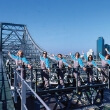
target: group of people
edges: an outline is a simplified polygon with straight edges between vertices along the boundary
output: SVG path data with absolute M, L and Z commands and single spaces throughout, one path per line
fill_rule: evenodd
M 81 58 L 80 59 L 80 55 L 79 52 L 76 52 L 75 55 L 72 55 L 70 52 L 71 59 L 73 62 L 73 67 L 72 65 L 67 63 L 66 59 L 63 58 L 62 54 L 58 54 L 57 56 L 53 55 L 52 54 L 52 59 L 56 60 L 58 69 L 57 70 L 58 79 L 59 79 L 57 88 L 64 88 L 65 86 L 64 82 L 65 66 L 71 68 L 73 68 L 73 71 L 72 71 L 75 78 L 78 82 L 78 86 L 81 86 L 80 71 L 79 71 L 81 67 L 87 74 L 87 80 L 88 84 L 91 84 L 93 81 L 93 68 L 99 69 L 97 70 L 100 71 L 101 75 L 101 79 L 102 83 L 106 83 L 108 79 L 108 67 L 110 64 L 110 52 L 109 54 L 107 49 L 106 48 L 107 54 L 105 57 L 100 53 L 99 54 L 100 59 L 101 57 L 101 62 L 102 66 L 103 67 L 99 68 L 94 60 L 92 55 L 89 55 L 87 58 L 86 54 L 82 53 L 84 54 L 85 61 L 86 59 L 86 63 L 85 66 Z M 47 57 L 47 52 L 43 52 L 43 56 L 40 58 L 41 62 L 41 69 L 46 70 L 48 70 L 50 68 L 49 63 L 49 58 Z M 44 87 L 49 88 L 49 73 L 47 71 L 41 73 L 42 75 L 43 80 L 44 78 Z M 46 77 L 45 78 L 45 73 L 48 76 Z M 45 53 L 46 55 L 44 55 Z M 42 68 L 43 66 L 44 68 Z M 45 67 L 44 66 L 45 64 Z
M 79 52 L 76 52 L 75 55 L 72 55 L 70 52 L 71 59 L 73 62 L 73 66 L 72 64 L 68 64 L 66 60 L 66 59 L 63 58 L 62 54 L 60 54 L 56 55 L 58 56 L 52 55 L 52 59 L 56 60 L 57 64 L 57 71 L 58 79 L 59 79 L 57 88 L 65 88 L 64 79 L 65 70 L 65 66 L 70 67 L 68 68 L 73 68 L 73 71 L 72 72 L 75 78 L 78 82 L 78 86 L 81 86 L 81 82 L 79 69 L 82 68 L 87 74 L 87 78 L 88 84 L 91 83 L 92 83 L 93 79 L 93 67 L 98 69 L 98 71 L 100 71 L 102 76 L 101 79 L 102 82 L 105 83 L 107 82 L 108 78 L 108 65 L 110 65 L 110 54 L 106 48 L 107 54 L 105 57 L 99 53 L 99 55 L 101 59 L 102 64 L 102 68 L 99 68 L 94 60 L 92 55 L 90 55 L 87 57 L 83 52 L 84 56 L 85 60 L 86 60 L 86 64 L 85 65 L 80 57 L 80 56 Z M 50 87 L 49 82 L 50 63 L 49 59 L 47 55 L 47 53 L 48 52 L 44 51 L 42 56 L 40 56 L 41 73 L 41 76 L 44 82 L 44 88 L 47 89 Z M 23 51 L 21 50 L 19 50 L 17 54 L 18 55 L 14 55 L 9 52 L 8 54 L 16 63 L 16 70 L 21 72 L 20 73 L 22 78 L 25 78 L 25 74 L 24 69 L 25 71 L 25 66 L 27 66 L 30 70 L 32 67 L 27 60 L 23 55 Z M 18 79 L 18 84 L 21 88 L 21 82 L 19 78 Z

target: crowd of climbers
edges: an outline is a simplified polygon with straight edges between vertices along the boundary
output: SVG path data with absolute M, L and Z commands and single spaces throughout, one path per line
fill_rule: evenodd
M 80 70 L 80 68 L 87 73 L 87 84 L 92 84 L 93 80 L 93 68 L 97 68 L 101 75 L 101 79 L 102 83 L 106 83 L 108 79 L 108 67 L 110 64 L 110 53 L 106 48 L 107 55 L 105 57 L 100 53 L 99 52 L 99 56 L 101 60 L 102 67 L 100 68 L 99 68 L 94 60 L 93 56 L 91 55 L 90 54 L 87 58 L 86 54 L 82 53 L 84 56 L 85 61 L 86 59 L 86 63 L 85 65 L 80 57 L 80 56 L 79 52 L 76 52 L 73 56 L 71 52 L 70 55 L 73 65 L 67 63 L 66 59 L 64 59 L 62 54 L 58 54 L 57 56 L 53 55 L 52 56 L 51 55 L 52 59 L 56 60 L 57 64 L 57 68 L 58 82 L 58 86 L 55 88 L 65 88 L 64 79 L 64 75 L 66 71 L 65 72 L 65 67 L 72 68 L 72 71 L 74 78 L 78 80 L 78 86 L 81 86 Z M 30 70 L 32 67 L 24 56 L 22 50 L 19 50 L 17 53 L 17 55 L 14 55 L 9 52 L 8 54 L 16 63 L 16 71 L 18 71 L 21 76 L 21 77 L 25 79 L 26 74 L 25 70 L 25 66 L 27 66 Z M 42 87 L 46 89 L 50 88 L 49 81 L 50 64 L 50 62 L 46 51 L 44 51 L 42 55 L 43 56 L 40 56 L 41 75 L 42 79 L 43 79 L 43 83 L 44 87 Z M 18 78 L 18 86 L 21 87 L 21 81 L 19 77 Z

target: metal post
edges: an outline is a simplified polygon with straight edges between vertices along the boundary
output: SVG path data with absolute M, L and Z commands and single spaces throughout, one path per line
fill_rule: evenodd
M 13 70 L 11 66 L 10 67 L 10 83 L 12 86 L 12 76 Z
M 48 79 L 48 84 L 50 88 L 50 72 L 48 70 L 48 76 L 49 74 L 47 81 Z M 63 80 L 64 80 L 64 79 L 63 78 Z
M 11 67 L 9 63 L 8 66 L 8 72 L 10 72 Z
M 14 76 L 14 102 L 17 103 L 17 87 L 16 89 L 17 85 L 17 74 L 15 69 Z
M 109 70 L 110 67 L 108 65 L 108 89 L 110 89 L 110 68 Z
M 37 92 L 37 69 L 35 69 L 36 73 L 35 82 L 35 92 Z
M 32 70 L 31 68 L 31 79 L 30 86 L 32 89 L 32 81 L 33 77 Z
M 78 93 L 78 73 L 76 76 L 76 93 Z
M 98 80 L 99 74 L 98 73 L 98 69 L 96 69 L 97 81 L 98 84 L 99 78 Z
M 22 80 L 22 86 L 21 95 L 22 99 L 21 100 L 21 110 L 25 110 L 25 106 L 24 106 L 26 103 L 26 86 L 24 82 L 24 80 Z
M 0 23 L 0 52 L 2 52 L 2 23 Z

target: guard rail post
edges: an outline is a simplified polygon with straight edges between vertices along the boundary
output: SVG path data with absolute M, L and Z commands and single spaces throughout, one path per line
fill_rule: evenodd
M 17 103 L 17 87 L 16 89 L 17 85 L 17 74 L 15 69 L 14 74 L 14 102 Z
M 108 66 L 108 89 L 110 89 L 110 66 Z
M 37 78 L 37 69 L 35 69 L 36 73 L 35 82 L 35 91 L 37 94 L 37 83 L 38 85 Z
M 78 93 L 78 73 L 76 76 L 76 93 Z
M 32 89 L 32 82 L 33 76 L 32 71 L 33 69 L 31 67 L 31 79 L 30 86 Z
M 10 84 L 12 85 L 13 80 L 12 77 L 13 69 L 14 68 L 10 67 Z
M 26 100 L 26 86 L 24 82 L 24 79 L 22 79 L 22 83 L 21 96 L 22 97 L 21 102 L 21 110 L 25 110 Z

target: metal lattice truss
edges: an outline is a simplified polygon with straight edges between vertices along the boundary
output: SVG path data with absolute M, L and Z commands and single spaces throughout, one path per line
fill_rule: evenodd
M 23 50 L 24 54 L 29 61 L 34 65 L 34 63 L 37 63 L 39 59 L 39 57 L 43 51 L 43 49 L 42 49 L 35 43 L 30 35 L 26 26 L 27 25 L 18 24 L 6 23 L 2 23 L 0 24 L 1 40 L 1 48 L 4 58 L 6 58 L 8 57 L 7 53 L 10 51 L 12 54 L 16 54 L 18 50 Z

